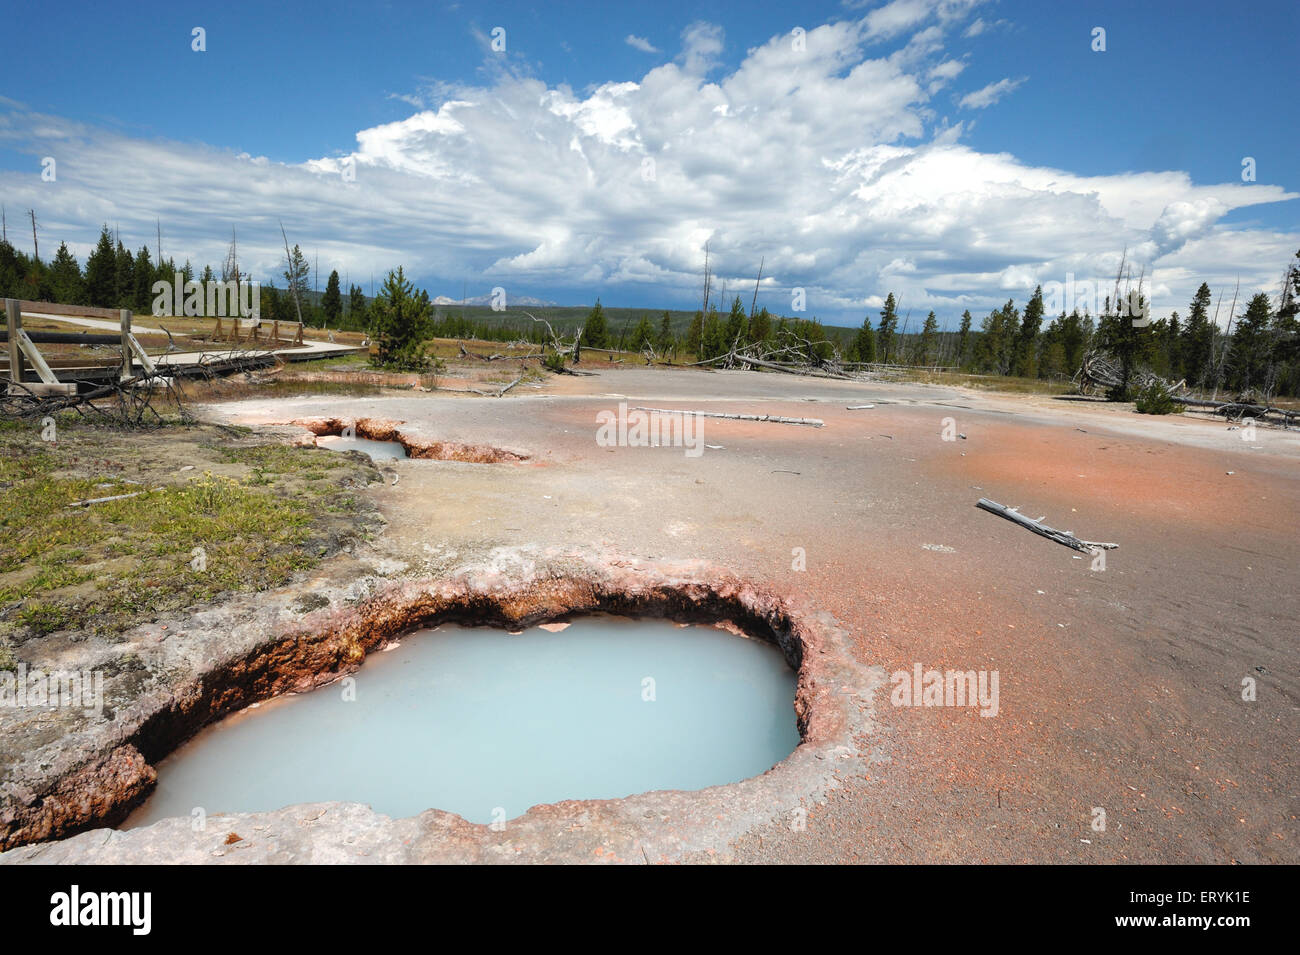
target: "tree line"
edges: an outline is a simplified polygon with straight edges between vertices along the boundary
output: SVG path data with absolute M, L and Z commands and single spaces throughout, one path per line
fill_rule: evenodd
M 1277 301 L 1262 292 L 1250 297 L 1239 312 L 1236 301 L 1228 306 L 1226 323 L 1217 320 L 1224 303 L 1202 282 L 1189 304 L 1185 317 L 1176 310 L 1167 318 L 1147 320 L 1145 298 L 1137 296 L 1131 308 L 1106 300 L 1099 317 L 1075 310 L 1047 319 L 1042 287 L 1036 288 L 1021 310 L 1012 298 L 983 318 L 976 330 L 970 310 L 964 312 L 957 332 L 939 331 L 934 311 L 928 314 L 917 333 L 900 332 L 897 299 L 889 293 L 876 321 L 868 315 L 845 351 L 847 360 L 918 366 L 949 366 L 968 373 L 1055 380 L 1071 378 L 1090 349 L 1101 349 L 1119 361 L 1123 381 L 1114 398 L 1131 399 L 1128 383 L 1137 369 L 1146 368 L 1173 383 L 1184 380 L 1189 388 L 1293 396 L 1300 394 L 1300 251 L 1286 272 Z
M 978 330 L 968 309 L 956 331 L 941 331 L 931 310 L 913 332 L 910 313 L 900 318 L 898 301 L 891 291 L 877 317 L 868 315 L 859 329 L 827 328 L 817 320 L 774 316 L 765 308 L 747 311 L 738 295 L 723 315 L 715 305 L 696 311 L 682 334 L 677 333 L 667 310 L 656 320 L 646 313 L 614 333 L 598 300 L 583 321 L 582 347 L 642 351 L 650 346 L 660 357 L 708 360 L 756 343 L 798 347 L 823 360 L 838 352 L 846 362 L 952 367 L 968 373 L 1056 380 L 1072 377 L 1090 349 L 1099 348 L 1114 356 L 1122 367 L 1125 397 L 1129 378 L 1139 366 L 1198 389 L 1254 390 L 1266 395 L 1300 395 L 1300 251 L 1287 270 L 1276 303 L 1262 292 L 1251 296 L 1238 316 L 1235 301 L 1229 306 L 1226 324 L 1217 319 L 1224 303 L 1202 282 L 1183 317 L 1177 310 L 1166 319 L 1134 322 L 1129 311 L 1108 300 L 1097 317 L 1076 310 L 1047 319 L 1041 285 L 1020 309 L 1013 298 L 981 319 Z M 379 294 L 371 298 L 353 283 L 344 297 L 337 269 L 330 272 L 323 294 L 310 289 L 311 268 L 299 246 L 287 247 L 280 289 L 273 281 L 261 284 L 260 315 L 266 321 L 303 321 L 307 324 L 361 332 L 390 342 L 387 362 L 414 361 L 410 341 L 438 337 L 543 343 L 544 326 L 520 319 L 482 320 L 435 308 L 426 290 L 416 290 L 400 267 L 389 272 Z M 146 244 L 133 252 L 105 225 L 83 268 L 63 242 L 48 264 L 0 239 L 0 296 L 153 312 L 154 283 L 161 280 L 244 282 L 234 234 L 219 271 L 206 264 L 198 275 L 189 261 L 157 260 Z

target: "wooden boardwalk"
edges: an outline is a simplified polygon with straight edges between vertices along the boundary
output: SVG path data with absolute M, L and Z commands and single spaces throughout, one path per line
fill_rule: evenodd
M 125 376 L 132 367 L 154 367 L 161 373 L 177 377 L 204 377 L 250 368 L 369 352 L 365 346 L 306 340 L 298 323 L 262 323 L 260 330 L 266 337 L 259 342 L 250 335 L 238 341 L 190 341 L 185 348 L 148 354 L 133 335 L 168 335 L 165 329 L 133 324 L 130 311 L 48 303 L 6 300 L 5 348 L 0 355 L 0 380 L 14 382 L 13 365 L 20 369 L 16 380 L 43 390 L 70 390 L 98 385 Z M 68 333 L 78 334 L 86 344 L 113 346 L 115 352 L 96 357 L 56 354 L 57 348 L 40 349 L 41 340 L 67 343 Z M 24 330 L 24 318 L 65 326 L 54 330 Z M 282 330 L 292 336 L 289 342 L 279 337 Z M 216 331 L 221 332 L 221 319 L 217 319 Z M 178 335 L 183 341 L 190 336 Z

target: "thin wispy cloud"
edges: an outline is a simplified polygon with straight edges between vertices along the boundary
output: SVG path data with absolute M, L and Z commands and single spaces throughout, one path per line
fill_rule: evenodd
M 992 83 L 980 89 L 967 94 L 960 99 L 959 106 L 966 109 L 981 109 L 986 108 L 994 104 L 1023 84 L 1027 78 L 1022 77 L 1014 80 L 1007 78 Z
M 658 53 L 662 52 L 659 48 L 655 47 L 648 39 L 630 34 L 625 39 L 626 44 L 638 50 L 648 53 Z

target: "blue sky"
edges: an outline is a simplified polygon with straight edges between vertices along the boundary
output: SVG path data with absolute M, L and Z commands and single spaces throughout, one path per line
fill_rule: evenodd
M 1196 283 L 1236 281 L 1267 291 L 1300 244 L 1300 135 L 1295 122 L 1294 38 L 1300 35 L 1300 4 L 1042 3 L 909 0 L 870 4 L 678 3 L 649 4 L 492 4 L 24 5 L 8 12 L 9 36 L 23 36 L 22 62 L 57 66 L 6 71 L 0 97 L 0 192 L 11 223 L 31 205 L 43 220 L 42 250 L 64 240 L 83 257 L 103 220 L 118 226 L 129 244 L 153 243 L 153 219 L 163 218 L 164 251 L 216 264 L 234 227 L 253 269 L 274 271 L 279 217 L 306 251 L 356 280 L 400 263 L 434 294 L 484 293 L 492 287 L 567 303 L 686 307 L 697 300 L 698 267 L 706 237 L 732 294 L 766 257 L 763 300 L 789 313 L 793 287 L 807 288 L 810 315 L 852 324 L 892 290 L 951 324 L 965 307 L 978 314 L 1043 282 L 1105 276 L 1124 249 L 1148 271 L 1156 313 L 1184 308 Z M 805 59 L 791 58 L 792 28 L 807 30 Z M 40 182 L 40 158 L 59 160 L 58 181 Z M 1258 181 L 1242 183 L 1242 159 L 1254 157 Z M 194 26 L 206 29 L 206 52 L 190 49 Z M 490 31 L 505 28 L 506 52 L 489 48 Z M 1096 26 L 1106 29 L 1106 52 L 1091 50 Z M 357 178 L 337 189 L 344 161 Z M 647 184 L 641 164 L 649 157 L 658 175 Z

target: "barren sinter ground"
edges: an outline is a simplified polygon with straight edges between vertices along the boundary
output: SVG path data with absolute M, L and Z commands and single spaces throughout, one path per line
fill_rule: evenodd
M 324 396 L 214 404 L 203 409 L 210 420 L 260 426 L 316 417 L 394 420 L 408 437 L 527 450 L 531 460 L 511 465 L 406 460 L 388 466 L 400 480 L 368 488 L 388 527 L 358 556 L 427 577 L 500 548 L 595 552 L 655 563 L 698 562 L 724 567 L 758 586 L 830 614 L 849 635 L 856 663 L 889 673 L 914 666 L 1000 671 L 1000 712 L 990 719 L 970 709 L 892 707 L 887 682 L 875 690 L 873 735 L 856 756 L 834 765 L 837 780 L 810 810 L 805 831 L 793 831 L 782 806 L 724 843 L 681 856 L 691 860 L 795 862 L 1297 862 L 1300 674 L 1297 509 L 1300 504 L 1300 434 L 1260 428 L 1251 443 L 1219 421 L 1142 417 L 1117 408 L 1044 397 L 997 396 L 937 386 L 827 381 L 748 373 L 626 368 L 587 378 L 556 378 L 498 400 L 396 391 L 377 397 Z M 708 449 L 696 459 L 677 448 L 602 448 L 595 443 L 596 414 L 637 405 L 822 418 L 823 429 L 710 419 L 703 426 Z M 974 508 L 980 496 L 994 499 L 1087 539 L 1119 542 L 1101 572 L 1067 549 Z M 130 842 L 91 832 L 66 842 L 15 850 L 8 860 L 131 859 Z M 302 839 L 340 840 L 349 823 Z M 1092 831 L 1093 807 L 1106 809 L 1106 832 Z M 1247 676 L 1259 683 L 1255 703 L 1240 698 Z M 946 416 L 966 439 L 941 441 Z M 791 570 L 794 548 L 806 551 L 806 571 Z M 257 840 L 251 816 L 240 820 L 241 835 Z

